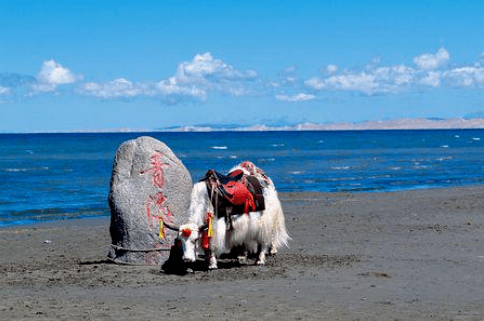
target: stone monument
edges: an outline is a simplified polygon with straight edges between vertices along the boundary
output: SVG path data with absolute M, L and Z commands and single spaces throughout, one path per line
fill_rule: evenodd
M 177 232 L 170 230 L 166 225 L 180 225 L 187 221 L 192 184 L 189 172 L 168 146 L 152 137 L 144 136 L 124 142 L 118 149 L 114 160 L 108 201 L 111 209 L 111 216 L 110 233 L 112 241 L 108 256 L 111 261 L 123 264 L 150 265 L 161 265 L 167 260 Z

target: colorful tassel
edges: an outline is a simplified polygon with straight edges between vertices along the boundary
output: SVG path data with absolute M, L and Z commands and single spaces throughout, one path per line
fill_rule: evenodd
M 161 239 L 165 239 L 164 230 L 164 226 L 162 218 L 160 217 L 159 221 L 160 223 L 159 238 Z
M 214 236 L 213 227 L 213 217 L 214 217 L 212 213 L 208 212 L 207 211 L 206 218 L 208 225 L 208 237 L 211 238 Z

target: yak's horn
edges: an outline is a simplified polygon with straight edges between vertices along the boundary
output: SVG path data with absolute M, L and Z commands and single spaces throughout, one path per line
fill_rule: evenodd
M 203 231 L 208 230 L 208 226 L 209 228 L 208 224 L 206 224 L 202 225 L 200 228 L 199 226 L 199 231 Z
M 177 231 L 179 231 L 179 227 L 175 226 L 173 226 L 165 222 L 163 222 L 164 226 L 171 230 L 179 232 Z

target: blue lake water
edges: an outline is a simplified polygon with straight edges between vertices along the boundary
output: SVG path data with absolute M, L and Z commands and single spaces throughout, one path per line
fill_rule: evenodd
M 284 192 L 316 191 L 325 192 L 378 192 L 424 188 L 478 185 L 483 184 L 484 164 L 484 130 L 414 130 L 410 131 L 393 131 L 237 132 L 182 133 L 21 134 L 0 134 L 0 227 L 59 219 L 110 216 L 107 200 L 113 159 L 117 149 L 122 142 L 143 135 L 149 135 L 166 143 L 184 163 L 195 182 L 210 168 L 225 172 L 241 161 L 250 160 L 263 169 L 273 180 L 278 190 Z

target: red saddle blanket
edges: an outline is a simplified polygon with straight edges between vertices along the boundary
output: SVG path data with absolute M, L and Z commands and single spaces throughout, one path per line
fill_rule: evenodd
M 263 194 L 262 187 L 258 179 L 254 176 L 246 175 L 241 171 L 235 171 L 226 176 L 210 169 L 202 180 L 206 182 L 209 194 L 216 216 L 220 217 L 246 213 L 247 214 L 252 211 L 264 211 L 265 205 Z

